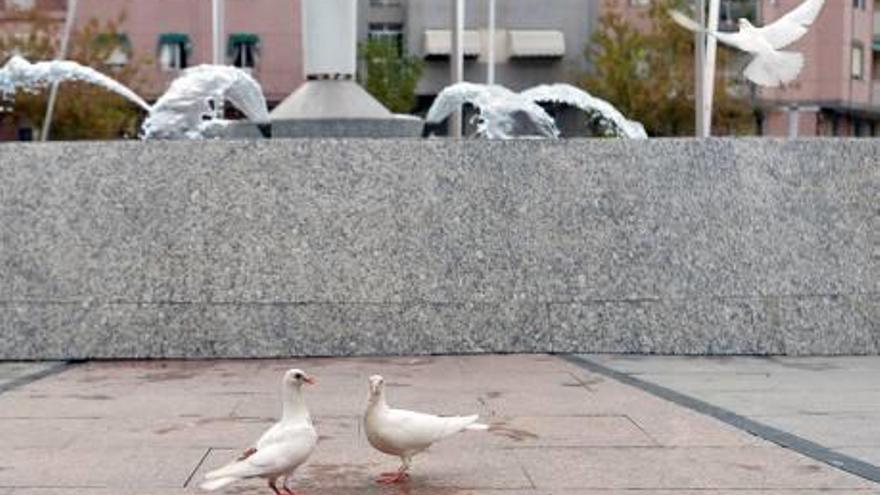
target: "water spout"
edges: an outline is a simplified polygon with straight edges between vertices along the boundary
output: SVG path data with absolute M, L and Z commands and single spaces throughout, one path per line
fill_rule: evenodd
M 81 81 L 97 85 L 120 95 L 139 106 L 146 111 L 150 111 L 150 105 L 130 89 L 117 81 L 91 68 L 72 61 L 64 60 L 31 63 L 16 54 L 0 69 L 0 96 L 7 98 L 13 96 L 18 89 L 30 89 L 48 86 L 56 82 L 73 81 Z

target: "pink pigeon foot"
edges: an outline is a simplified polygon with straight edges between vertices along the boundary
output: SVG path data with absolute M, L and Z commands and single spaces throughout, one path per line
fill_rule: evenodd
M 377 483 L 384 484 L 393 484 L 402 482 L 407 480 L 410 476 L 405 472 L 395 472 L 391 473 L 383 473 L 376 481 Z

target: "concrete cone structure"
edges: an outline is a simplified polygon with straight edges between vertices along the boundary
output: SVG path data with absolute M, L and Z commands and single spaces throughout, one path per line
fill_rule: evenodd
M 270 114 L 274 137 L 421 137 L 423 121 L 415 116 L 393 114 L 355 82 L 357 49 L 356 28 L 356 0 L 302 0 L 304 67 L 307 81 L 278 105 Z

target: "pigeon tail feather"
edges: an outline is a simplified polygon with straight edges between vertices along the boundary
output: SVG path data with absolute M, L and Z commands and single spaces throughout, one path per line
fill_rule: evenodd
M 767 54 L 760 54 L 749 64 L 744 73 L 747 78 L 759 85 L 767 87 L 777 87 L 782 84 L 786 84 L 796 79 L 804 64 L 804 58 L 802 54 L 797 52 L 778 51 Z
M 465 427 L 465 430 L 478 431 L 485 431 L 489 429 L 489 425 L 481 423 L 473 423 Z
M 205 474 L 205 479 L 210 480 L 218 479 L 223 478 L 229 478 L 233 470 L 240 468 L 241 461 L 237 462 L 233 462 L 224 466 L 209 472 Z
M 475 414 L 474 415 L 464 416 L 458 416 L 445 418 L 451 426 L 448 430 L 448 434 L 450 434 L 466 430 L 479 430 L 481 425 L 476 421 L 479 419 L 479 415 Z
M 217 490 L 235 482 L 239 480 L 237 478 L 227 477 L 223 477 L 221 478 L 211 479 L 202 483 L 200 486 L 201 489 L 207 491 L 212 491 Z

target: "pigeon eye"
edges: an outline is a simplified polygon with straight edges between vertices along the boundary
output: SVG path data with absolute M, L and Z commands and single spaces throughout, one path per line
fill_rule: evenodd
M 300 373 L 296 373 L 294 376 L 294 378 L 298 379 L 302 379 L 302 374 Z

